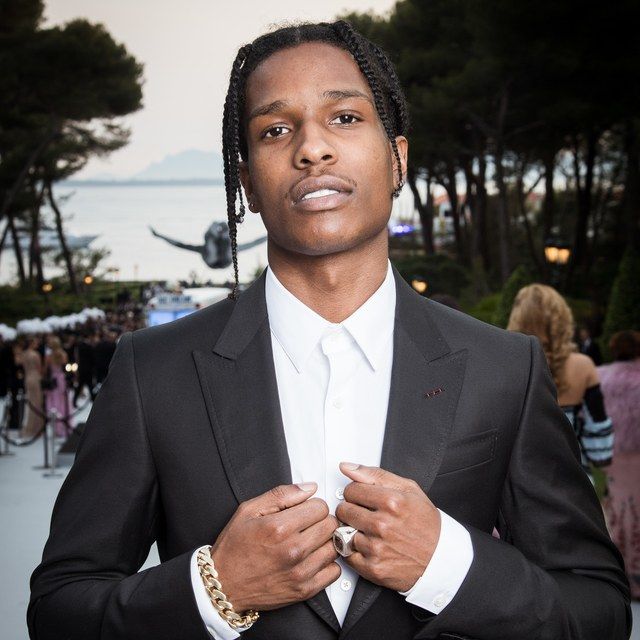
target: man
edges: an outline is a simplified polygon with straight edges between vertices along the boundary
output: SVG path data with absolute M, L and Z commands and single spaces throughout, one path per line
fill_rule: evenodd
M 599 505 L 580 467 L 575 440 L 556 403 L 543 352 L 534 339 L 500 331 L 414 294 L 388 262 L 387 227 L 393 195 L 400 191 L 406 163 L 406 107 L 394 71 L 384 54 L 343 22 L 284 28 L 243 47 L 234 63 L 225 109 L 224 148 L 230 234 L 235 249 L 237 225 L 244 215 L 240 179 L 252 212 L 260 212 L 268 232 L 269 269 L 244 293 L 174 323 L 123 336 L 91 416 L 75 464 L 57 502 L 42 565 L 34 572 L 29 617 L 31 638 L 126 638 L 393 639 L 415 638 L 540 639 L 623 639 L 629 632 L 628 590 L 617 551 L 607 536 Z M 154 539 L 158 541 L 161 565 L 137 574 Z

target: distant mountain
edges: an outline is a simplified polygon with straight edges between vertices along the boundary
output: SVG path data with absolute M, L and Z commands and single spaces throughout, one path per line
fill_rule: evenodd
M 153 163 L 143 170 L 130 177 L 123 177 L 108 173 L 100 173 L 81 178 L 72 178 L 66 182 L 71 186 L 77 185 L 118 186 L 154 185 L 160 183 L 171 183 L 192 184 L 219 183 L 224 180 L 223 161 L 222 156 L 215 152 L 191 149 L 167 156 L 158 162 Z
M 160 161 L 150 164 L 147 168 L 131 177 L 130 181 L 169 181 L 218 180 L 223 179 L 223 157 L 216 152 L 191 149 L 167 156 Z

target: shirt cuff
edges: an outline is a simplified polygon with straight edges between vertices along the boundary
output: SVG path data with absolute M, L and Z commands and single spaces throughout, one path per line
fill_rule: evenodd
M 240 633 L 232 628 L 219 614 L 213 605 L 206 590 L 199 571 L 197 563 L 197 556 L 200 549 L 197 549 L 192 556 L 190 567 L 191 582 L 200 615 L 210 635 L 216 640 L 234 640 L 240 637 Z
M 455 596 L 467 575 L 472 563 L 474 555 L 470 534 L 462 525 L 439 509 L 441 517 L 441 529 L 439 539 L 432 557 L 424 572 L 411 589 L 399 594 L 406 597 L 406 601 L 436 614 L 440 613 Z

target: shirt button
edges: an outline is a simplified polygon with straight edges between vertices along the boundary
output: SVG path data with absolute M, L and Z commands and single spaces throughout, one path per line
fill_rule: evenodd
M 340 586 L 343 591 L 347 591 L 351 589 L 352 584 L 350 580 L 344 579 L 343 581 L 342 579 Z
M 333 407 L 337 409 L 341 409 L 343 406 L 343 402 L 341 398 L 335 398 L 337 399 L 333 400 Z
M 448 597 L 444 594 L 440 594 L 435 597 L 433 601 L 433 605 L 438 608 L 444 607 L 448 602 Z
M 342 488 L 337 488 L 335 492 L 335 496 L 340 500 L 342 500 L 344 497 L 344 489 Z

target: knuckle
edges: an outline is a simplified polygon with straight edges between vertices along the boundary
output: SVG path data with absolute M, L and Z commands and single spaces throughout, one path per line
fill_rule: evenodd
M 302 565 L 298 565 L 290 570 L 290 577 L 292 581 L 297 585 L 299 585 L 305 582 L 308 576 L 305 569 Z
M 291 545 L 286 548 L 285 556 L 288 563 L 292 565 L 296 565 L 302 560 L 303 556 L 303 550 L 301 546 L 297 545 Z
M 372 527 L 375 535 L 379 537 L 383 537 L 387 534 L 389 530 L 389 526 L 386 520 L 382 518 L 378 518 L 374 523 Z
M 369 564 L 369 572 L 371 577 L 375 580 L 379 582 L 384 580 L 385 574 L 383 565 L 380 561 L 374 560 Z
M 386 498 L 384 502 L 385 510 L 394 515 L 398 515 L 400 511 L 400 501 L 398 497 L 394 495 L 391 495 Z
M 270 522 L 267 526 L 267 534 L 276 540 L 283 540 L 286 536 L 286 528 L 282 523 L 278 522 Z

